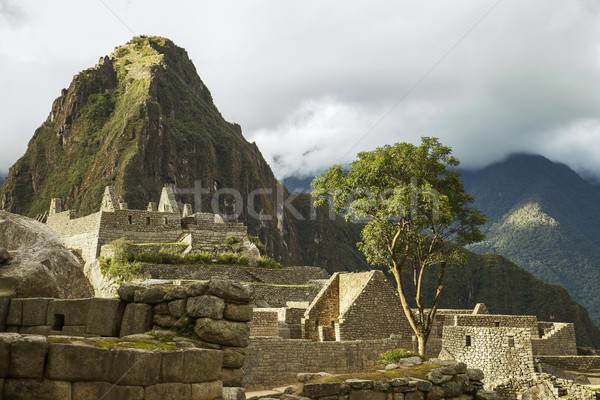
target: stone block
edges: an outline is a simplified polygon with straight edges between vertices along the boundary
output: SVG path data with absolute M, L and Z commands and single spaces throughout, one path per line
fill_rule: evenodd
M 168 304 L 169 303 L 162 303 L 156 304 L 154 307 L 154 314 L 167 315 L 169 315 L 170 314 Z
M 7 379 L 4 384 L 3 399 L 18 400 L 71 400 L 71 383 L 67 382 L 47 380 L 37 379 Z
M 162 328 L 183 328 L 188 326 L 193 322 L 189 317 L 185 316 L 179 318 L 168 315 L 155 314 L 153 318 L 154 324 Z
M 153 352 L 135 349 L 119 348 L 113 348 L 110 352 L 110 366 L 108 376 L 108 381 L 119 385 L 134 386 L 149 386 L 159 383 L 160 369 L 160 354 Z
M 239 303 L 246 304 L 251 300 L 251 296 L 249 290 L 239 283 L 231 280 L 217 279 L 211 279 L 208 285 L 208 289 L 207 293 L 214 295 L 223 299 Z
M 190 400 L 191 396 L 191 384 L 175 383 L 162 383 L 160 384 L 153 385 L 145 388 L 145 400 Z
M 188 291 L 188 287 L 184 286 L 177 285 L 167 288 L 165 296 L 165 300 L 169 301 L 177 299 L 184 299 L 188 297 L 189 295 Z M 205 293 L 200 293 L 203 294 Z M 198 294 L 193 294 L 196 295 Z
M 221 399 L 223 392 L 223 385 L 221 381 L 215 381 L 211 382 L 207 382 L 194 384 L 191 385 L 191 400 L 214 400 Z
M 356 390 L 372 390 L 374 386 L 374 382 L 372 380 L 360 379 L 347 379 L 345 382 L 351 389 Z
M 104 382 L 73 382 L 72 400 L 94 400 L 98 399 L 107 400 L 144 400 L 144 388 L 135 386 L 119 386 Z
M 456 397 L 461 395 L 462 393 L 463 386 L 461 381 L 455 380 L 453 378 L 453 380 L 440 384 L 440 386 L 444 391 L 444 396 L 447 397 Z
M 44 368 L 48 346 L 46 337 L 38 336 L 22 336 L 12 341 L 10 351 L 10 365 L 9 376 L 13 378 L 32 378 L 41 379 L 44 375 Z
M 195 282 L 187 286 L 187 292 L 189 297 L 201 296 L 207 293 L 209 287 L 208 282 Z
M 431 391 L 428 394 L 428 400 L 440 400 L 444 399 L 444 391 L 441 387 L 437 386 L 433 386 Z
M 223 368 L 242 368 L 245 362 L 246 358 L 246 352 L 242 348 L 232 347 L 223 347 Z
M 317 397 L 333 396 L 339 394 L 341 387 L 341 383 L 306 383 L 303 388 L 303 395 L 310 398 Z
M 382 392 L 378 392 L 370 390 L 354 390 L 350 393 L 349 400 L 386 400 L 386 394 Z
M 62 331 L 64 326 L 85 326 L 87 321 L 88 307 L 89 299 L 54 299 L 48 305 L 48 310 L 46 320 L 46 325 L 53 326 L 52 331 Z
M 57 333 L 61 335 L 81 337 L 87 335 L 85 334 L 86 330 L 86 326 L 64 326 L 61 332 L 52 331 L 50 332 L 54 334 Z
M 47 378 L 54 380 L 75 381 L 105 381 L 109 366 L 110 356 L 110 351 L 106 349 L 89 346 L 56 343 L 50 344 L 48 352 Z
M 12 342 L 20 336 L 14 333 L 0 333 L 0 378 L 4 378 L 9 376 L 10 364 L 10 350 Z
M 6 325 L 21 326 L 22 324 L 22 299 L 17 299 L 13 298 L 10 302 L 8 309 L 6 321 Z
M 221 351 L 205 349 L 188 349 L 184 352 L 183 367 L 183 382 L 190 383 L 195 383 L 215 381 L 218 380 L 221 372 L 223 356 Z
M 207 342 L 220 344 L 225 346 L 238 347 L 247 347 L 249 338 L 249 328 L 248 324 L 241 322 L 235 322 L 223 320 L 215 320 L 208 318 L 201 318 L 196 321 L 195 332 L 199 338 Z
M 223 400 L 244 400 L 246 399 L 245 390 L 241 387 L 223 387 L 223 394 L 222 396 Z
M 33 334 L 38 335 L 49 336 L 51 333 L 51 326 L 47 326 L 43 325 L 45 326 L 26 326 L 20 327 L 19 332 L 21 334 Z
M 413 392 L 404 393 L 404 400 L 424 400 L 425 398 L 424 394 L 422 392 L 416 391 L 411 391 Z
M 190 297 L 187 302 L 187 314 L 192 317 L 197 318 L 201 318 L 205 317 L 215 319 L 222 319 L 225 307 L 225 301 L 219 297 L 208 295 L 203 295 L 205 296 Z
M 129 303 L 126 307 L 123 317 L 120 332 L 120 337 L 147 332 L 152 329 L 153 323 L 153 309 L 151 305 L 136 303 Z
M 164 351 L 160 353 L 161 359 L 161 363 L 159 381 L 163 383 L 183 382 L 184 358 L 184 351 Z
M 126 284 L 121 284 L 117 290 L 117 292 L 120 298 L 124 301 L 129 303 L 134 302 L 135 294 L 136 290 L 141 288 L 142 287 L 138 285 Z
M 236 369 L 222 368 L 220 372 L 220 379 L 223 383 L 223 387 L 241 387 L 243 383 L 244 375 L 244 369 Z
M 169 302 L 168 305 L 169 313 L 173 316 L 177 318 L 179 318 L 185 315 L 186 311 L 187 303 L 185 299 L 180 299 Z
M 248 322 L 252 320 L 253 312 L 253 307 L 247 304 L 241 304 L 227 303 L 225 307 L 224 314 L 224 318 L 230 320 L 244 322 Z
M 0 332 L 4 332 L 6 329 L 8 312 L 11 300 L 11 298 L 7 297 L 0 297 Z
M 25 299 L 22 299 L 22 326 L 35 326 L 46 325 L 46 318 L 48 303 L 53 299 L 49 298 L 29 298 Z
M 122 320 L 125 309 L 125 303 L 118 299 L 98 298 L 94 298 L 89 301 L 85 334 L 114 337 L 119 335 Z
M 160 303 L 164 301 L 166 292 L 164 287 L 160 286 L 150 286 L 148 287 L 140 287 L 135 290 L 134 295 L 134 301 L 137 303 L 152 304 L 156 304 Z

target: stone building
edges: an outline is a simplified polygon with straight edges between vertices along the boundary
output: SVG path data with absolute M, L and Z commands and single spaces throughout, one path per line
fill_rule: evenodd
M 242 240 L 247 239 L 247 229 L 242 223 L 226 222 L 217 214 L 203 213 L 192 214 L 191 206 L 186 204 L 181 211 L 172 186 L 165 186 L 162 191 L 159 203 L 150 202 L 146 210 L 133 210 L 117 195 L 112 187 L 106 187 L 102 200 L 100 211 L 77 219 L 71 210 L 62 210 L 62 199 L 52 199 L 47 223 L 59 236 L 67 247 L 77 251 L 86 262 L 95 260 L 101 253 L 101 247 L 121 237 L 136 243 L 167 243 L 182 242 L 188 244 L 184 252 L 199 249 L 205 249 L 224 244 L 225 237 L 234 236 Z

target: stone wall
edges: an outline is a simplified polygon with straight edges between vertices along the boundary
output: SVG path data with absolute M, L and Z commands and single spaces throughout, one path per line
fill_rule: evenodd
M 447 315 L 445 321 L 445 325 L 458 326 L 485 327 L 500 327 L 523 328 L 529 329 L 532 336 L 535 337 L 539 336 L 537 317 L 533 316 L 504 315 L 484 314 L 474 315 L 476 314 L 457 314 L 455 315 Z
M 254 282 L 293 286 L 294 285 L 303 285 L 308 284 L 312 281 L 322 279 L 327 279 L 330 277 L 324 269 L 317 267 L 312 267 L 296 266 L 279 269 L 274 269 L 243 267 L 232 267 L 204 266 L 201 268 L 190 268 L 190 266 L 181 265 L 145 265 L 143 271 L 155 279 L 172 279 L 177 278 L 182 279 L 203 280 L 207 280 L 213 277 L 217 277 L 234 280 L 240 282 Z
M 539 356 L 542 363 L 546 363 L 563 370 L 585 372 L 596 371 L 600 371 L 600 356 L 566 356 L 544 355 Z
M 336 340 L 334 335 L 333 339 L 330 336 L 326 338 L 323 337 L 323 328 L 319 332 L 319 327 L 325 327 L 331 329 L 335 329 L 336 324 L 338 324 L 340 295 L 339 277 L 340 273 L 335 273 L 317 295 L 305 313 L 305 318 L 303 322 L 303 338 L 319 342 L 325 339 L 331 340 Z
M 484 371 L 487 385 L 494 385 L 496 380 L 510 376 L 525 379 L 530 377 L 534 370 L 530 330 L 525 328 L 487 327 L 445 326 L 443 330 L 443 348 L 457 361 L 463 362 L 474 368 L 478 368 Z
M 405 340 L 403 347 L 412 345 L 412 331 L 405 316 L 398 295 L 381 271 L 369 271 L 364 279 L 364 283 L 354 290 L 349 290 L 350 293 L 345 293 L 343 289 L 348 289 L 349 284 L 341 285 L 345 281 L 351 281 L 356 274 L 340 274 L 340 299 L 351 298 L 340 303 L 340 312 L 338 340 L 361 340 L 386 338 L 393 334 L 402 336 Z
M 303 372 L 313 372 L 346 373 L 367 371 L 376 367 L 381 353 L 397 348 L 401 345 L 401 337 L 393 337 L 388 339 L 342 342 L 315 342 L 308 340 L 298 340 L 275 338 L 251 338 L 247 350 L 247 356 L 245 368 L 246 375 L 243 385 L 247 388 L 269 388 L 279 385 L 294 382 L 298 373 Z
M 254 300 L 257 305 L 276 307 L 285 307 L 288 302 L 311 302 L 317 295 L 323 286 L 323 281 L 316 281 L 312 283 L 301 285 L 282 285 L 260 284 L 247 283 L 247 285 L 253 293 Z
M 0 298 L 0 326 L 9 332 L 30 333 L 49 335 L 124 337 L 143 333 L 153 330 L 166 331 L 176 335 L 183 334 L 193 338 L 199 345 L 222 353 L 223 362 L 219 379 L 225 387 L 240 387 L 242 383 L 245 349 L 248 344 L 249 332 L 248 322 L 252 319 L 252 312 L 250 292 L 242 285 L 228 280 L 215 279 L 208 282 L 198 282 L 187 285 L 161 285 L 145 286 L 123 285 L 118 290 L 121 299 L 60 299 L 38 298 L 30 299 Z
M 207 400 L 221 399 L 223 389 L 220 377 L 223 356 L 222 351 L 196 348 L 178 349 L 175 343 L 168 343 L 174 348 L 157 350 L 135 348 L 136 342 L 119 341 L 111 342 L 112 348 L 104 342 L 86 341 L 82 338 L 48 337 L 36 335 L 22 335 L 11 333 L 0 333 L 0 398 L 15 400 L 78 400 L 101 399 L 156 400 L 160 399 Z
M 285 309 L 259 308 L 255 308 L 253 311 L 253 318 L 250 324 L 250 337 L 280 337 L 279 321 L 280 317 L 279 318 L 280 311 Z
M 576 339 L 574 325 L 571 323 L 542 323 L 543 325 L 539 332 L 545 332 L 541 338 L 533 337 L 532 339 L 533 355 L 577 355 Z
M 381 400 L 398 399 L 402 400 L 443 399 L 477 400 L 490 399 L 497 399 L 496 394 L 482 389 L 482 383 L 483 373 L 476 369 L 467 369 L 465 364 L 459 363 L 455 365 L 449 365 L 431 370 L 427 376 L 427 380 L 412 378 L 396 378 L 388 380 L 378 381 L 363 379 L 348 379 L 342 383 L 308 383 L 303 386 L 303 395 L 310 399 L 337 400 Z
M 72 213 L 69 211 L 48 215 L 47 223 L 58 235 L 63 241 L 66 247 L 73 249 L 79 252 L 84 260 L 94 260 L 98 255 L 99 248 L 98 243 L 98 233 L 100 228 L 101 212 L 93 214 L 80 218 L 72 219 Z

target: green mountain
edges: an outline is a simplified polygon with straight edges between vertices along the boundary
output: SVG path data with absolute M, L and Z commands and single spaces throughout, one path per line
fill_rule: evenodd
M 552 162 L 542 156 L 515 155 L 502 162 L 495 164 L 481 170 L 464 174 L 465 188 L 477 198 L 476 206 L 489 216 L 489 220 L 485 228 L 486 240 L 470 248 L 481 253 L 492 251 L 503 255 L 543 280 L 559 284 L 566 288 L 572 296 L 589 310 L 591 318 L 596 324 L 600 324 L 600 298 L 597 290 L 600 279 L 600 247 L 597 242 L 600 235 L 600 190 L 586 181 L 565 165 Z
M 5 176 L 1 174 L 0 175 L 0 187 L 1 187 L 6 179 L 6 176 Z
M 111 55 L 101 58 L 97 65 L 76 75 L 68 88 L 54 102 L 47 120 L 36 130 L 24 156 L 10 169 L 5 185 L 0 190 L 0 209 L 33 217 L 46 212 L 53 197 L 62 198 L 66 207 L 76 211 L 82 216 L 98 210 L 104 187 L 112 184 L 131 208 L 146 208 L 149 201 L 157 201 L 164 183 L 174 183 L 180 188 L 192 188 L 198 180 L 209 193 L 201 197 L 204 212 L 211 210 L 211 199 L 217 190 L 231 188 L 241 193 L 235 204 L 240 220 L 248 225 L 250 233 L 260 237 L 271 255 L 286 263 L 322 265 L 332 271 L 358 266 L 360 261 L 349 249 L 331 246 L 329 240 L 348 241 L 356 232 L 339 219 L 331 220 L 321 213 L 311 221 L 309 201 L 300 199 L 297 206 L 304 221 L 287 208 L 277 208 L 278 183 L 256 145 L 245 140 L 239 125 L 227 122 L 215 106 L 210 92 L 197 73 L 185 50 L 165 38 L 141 36 L 116 49 Z M 247 207 L 249 199 L 254 200 L 254 217 Z M 226 195 L 217 199 L 222 210 Z M 253 196 L 249 195 L 256 189 L 264 190 Z M 255 217 L 262 211 L 264 218 Z
M 575 326 L 578 346 L 588 346 L 600 348 L 600 331 L 592 321 L 586 309 L 575 301 L 565 289 L 559 285 L 544 282 L 514 263 L 497 254 L 478 254 L 467 251 L 467 265 L 450 267 L 446 270 L 444 289 L 440 301 L 440 308 L 471 308 L 482 301 L 492 313 L 515 315 L 536 315 L 540 321 L 572 322 Z M 436 274 L 432 274 L 425 296 L 430 300 L 434 297 Z

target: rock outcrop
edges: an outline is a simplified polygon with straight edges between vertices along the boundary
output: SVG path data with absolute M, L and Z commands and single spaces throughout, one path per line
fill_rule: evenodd
M 79 259 L 64 247 L 54 232 L 47 226 L 34 220 L 11 213 L 0 211 L 0 268 L 0 295 L 5 296 L 28 297 L 54 297 L 61 298 L 88 297 L 92 295 L 91 286 L 84 275 Z

